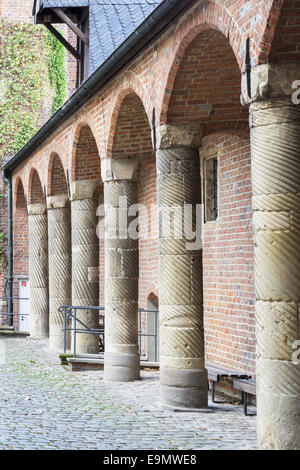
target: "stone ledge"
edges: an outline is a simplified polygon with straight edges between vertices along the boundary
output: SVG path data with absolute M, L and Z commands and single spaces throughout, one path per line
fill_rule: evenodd
M 98 370 L 103 370 L 104 366 L 104 357 L 78 357 L 74 358 L 72 354 L 60 354 L 59 357 L 61 360 L 62 365 L 66 365 L 66 364 L 70 365 L 71 371 L 77 371 Z M 140 365 L 141 369 L 159 369 L 159 363 L 153 362 L 141 361 Z M 63 359 L 65 361 L 63 364 Z
M 100 180 L 94 179 L 96 180 L 78 180 L 71 183 L 70 187 L 71 201 L 83 200 L 88 199 L 93 199 L 95 196 L 95 194 L 100 187 Z
M 47 209 L 58 209 L 68 207 L 70 203 L 68 195 L 61 194 L 63 195 L 48 196 L 47 199 Z
M 267 64 L 259 65 L 251 69 L 251 99 L 248 95 L 247 82 L 247 75 L 245 72 L 242 76 L 241 87 L 241 104 L 244 106 L 248 105 L 257 101 L 263 101 L 278 98 L 282 98 L 289 99 L 296 90 L 293 87 L 293 83 L 300 80 L 300 63 L 293 63 L 291 64 Z
M 101 161 L 101 171 L 102 179 L 104 182 L 124 180 L 135 180 L 137 176 L 137 171 L 139 160 L 135 157 L 128 156 L 123 158 L 113 159 L 105 159 Z
M 30 334 L 29 332 L 25 332 L 10 330 L 2 330 L 1 328 L 0 332 L 0 336 L 4 336 L 19 337 L 21 338 L 25 337 L 30 336 Z
M 175 148 L 200 148 L 202 144 L 203 126 L 198 123 L 193 124 L 178 124 L 174 125 L 170 124 L 164 124 L 156 128 L 156 150 L 163 150 Z
M 9 331 L 14 331 L 14 327 L 12 326 L 0 326 L 0 331 L 4 331 L 2 330 Z

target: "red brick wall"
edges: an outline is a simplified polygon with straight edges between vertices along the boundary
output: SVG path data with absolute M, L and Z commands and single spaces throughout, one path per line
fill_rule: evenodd
M 66 66 L 67 88 L 67 94 L 69 98 L 76 90 L 77 65 L 77 59 L 71 54 L 66 50 L 65 49 L 66 57 Z M 76 49 L 77 45 L 77 37 L 70 29 L 66 27 L 66 31 L 65 36 L 69 43 Z
M 136 94 L 132 93 L 125 97 L 118 114 L 118 116 L 112 149 L 112 154 L 114 158 L 118 158 L 129 155 L 148 155 L 153 153 L 150 128 L 146 113 L 142 102 Z
M 29 190 L 28 201 L 29 204 L 43 203 L 45 202 L 45 198 L 38 173 L 35 169 L 33 169 L 31 177 Z
M 75 137 L 73 153 L 72 171 L 71 175 L 72 181 L 81 180 L 88 180 L 99 179 L 101 178 L 100 169 L 100 163 L 99 154 L 96 142 L 89 126 L 84 124 L 77 132 L 78 136 Z
M 33 23 L 32 8 L 33 10 L 33 0 L 0 0 L 0 18 L 8 18 L 16 22 Z
M 28 275 L 28 224 L 27 207 L 27 203 L 22 182 L 19 180 L 17 187 L 15 196 L 14 221 L 13 241 L 14 247 L 14 274 L 23 275 Z
M 231 133 L 219 133 L 205 137 L 201 157 L 216 154 L 219 159 L 219 216 L 216 222 L 209 222 L 204 225 L 204 247 L 203 256 L 206 353 L 209 361 L 227 365 L 239 369 L 251 371 L 255 369 L 254 293 L 253 279 L 254 259 L 253 251 L 252 216 L 251 165 L 249 135 L 240 135 Z
M 50 172 L 49 176 L 50 182 L 50 186 L 49 195 L 53 196 L 56 195 L 67 194 L 68 190 L 65 173 L 63 166 L 59 157 L 56 153 L 52 157 L 52 163 L 49 170 Z
M 14 196 L 15 201 L 13 217 L 13 274 L 14 278 L 13 287 L 13 297 L 15 297 L 13 304 L 13 309 L 14 313 L 18 313 L 18 302 L 16 299 L 19 295 L 18 290 L 18 276 L 28 276 L 28 225 L 27 202 L 22 182 L 19 178 L 17 182 L 16 189 Z M 18 317 L 14 317 L 14 325 L 17 329 L 18 323 Z
M 271 62 L 300 62 L 300 51 L 299 47 L 300 35 L 300 2 L 296 0 L 284 0 L 283 6 L 279 21 L 275 31 L 275 36 L 272 43 L 270 58 Z M 277 19 L 275 15 L 272 19 L 273 23 Z
M 248 117 L 248 110 L 242 107 L 240 103 L 240 85 L 241 77 L 239 68 L 233 52 L 222 33 L 212 30 L 207 30 L 197 36 L 187 48 L 176 75 L 167 115 L 167 121 L 171 123 L 198 122 L 205 123 L 210 128 L 223 128 L 233 121 L 235 126 L 240 121 L 246 121 Z

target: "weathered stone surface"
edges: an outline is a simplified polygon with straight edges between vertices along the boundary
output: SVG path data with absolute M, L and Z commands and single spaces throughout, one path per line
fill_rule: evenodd
M 117 159 L 103 159 L 101 162 L 101 173 L 102 181 L 106 182 L 110 181 L 125 180 L 133 180 L 136 178 L 136 174 L 138 165 L 138 159 L 134 157 L 129 157 Z
M 183 240 L 175 239 L 174 234 L 166 240 L 160 231 L 159 289 L 160 321 L 160 345 L 161 379 L 162 389 L 161 398 L 166 405 L 190 408 L 203 408 L 207 406 L 207 376 L 204 365 L 203 299 L 202 301 L 202 252 L 198 250 L 190 251 L 182 234 Z M 157 151 L 158 199 L 160 208 L 178 206 L 183 209 L 185 204 L 195 205 L 200 203 L 200 182 L 199 159 L 198 150 L 191 148 L 177 148 Z M 193 377 L 193 386 L 180 380 L 184 377 Z
M 46 204 L 32 204 L 28 206 L 29 247 L 29 292 L 30 302 L 29 307 L 30 317 L 30 335 L 33 337 L 47 337 L 49 334 L 49 311 L 48 288 L 48 244 L 47 242 L 48 236 Z
M 34 204 L 28 204 L 27 209 L 28 215 L 42 215 L 46 213 L 47 209 L 47 208 L 45 203 L 36 203 Z
M 98 202 L 97 198 L 100 185 L 98 180 L 90 180 L 86 181 L 76 181 L 72 183 L 71 190 L 72 246 L 72 305 L 83 306 L 99 306 L 99 242 L 96 231 L 97 222 L 97 218 L 96 214 Z M 96 335 L 80 333 L 76 335 L 76 349 L 78 353 L 95 354 L 99 353 L 99 341 Z M 92 329 L 99 329 L 99 311 L 85 310 L 77 310 L 77 317 L 83 324 Z M 81 329 L 84 328 L 82 324 L 77 323 L 77 328 Z
M 64 322 L 63 315 L 58 312 L 58 308 L 63 305 L 71 305 L 71 225 L 69 201 L 68 197 L 64 195 L 47 198 L 48 208 L 48 233 L 49 255 L 49 280 L 50 326 L 50 349 L 62 351 L 64 346 L 64 335 L 63 330 Z M 67 332 L 67 347 L 69 347 L 70 337 L 69 332 Z
M 98 180 L 77 180 L 79 181 L 75 181 L 70 184 L 70 195 L 71 201 L 77 200 L 92 199 L 95 195 L 100 186 L 100 181 Z
M 138 350 L 138 278 L 139 274 L 138 263 L 138 240 L 130 240 L 128 233 L 125 241 L 129 243 L 124 244 L 124 240 L 120 239 L 118 228 L 113 246 L 109 239 L 105 239 L 105 354 L 104 379 L 111 381 L 131 381 L 139 379 L 140 373 Z M 133 203 L 137 203 L 137 189 L 135 181 L 123 180 L 105 182 L 105 204 L 114 205 L 107 213 L 108 220 L 107 227 L 113 226 L 115 221 L 114 211 L 119 209 L 119 196 L 128 195 L 126 208 L 122 209 L 127 212 L 127 208 Z
M 61 208 L 68 207 L 70 203 L 68 195 L 66 195 L 62 194 L 64 195 L 59 195 L 51 196 L 47 197 L 47 208 L 50 209 L 57 209 Z
M 300 73 L 300 63 L 280 64 L 274 63 L 272 64 L 267 64 L 259 65 L 251 69 L 251 97 L 248 96 L 247 83 L 247 75 L 245 72 L 242 76 L 242 82 L 241 86 L 242 92 L 241 98 L 242 104 L 249 104 L 258 101 L 263 101 L 275 98 L 290 97 L 295 92 L 295 88 L 293 88 L 293 84 L 295 81 L 299 81 Z
M 300 160 L 299 156 L 300 140 L 300 110 L 284 98 L 253 103 L 250 108 L 253 193 L 254 197 L 255 266 L 256 317 L 257 345 L 258 429 L 259 446 L 263 449 L 300 449 L 299 427 L 300 411 L 300 366 L 292 364 L 293 342 L 299 339 L 299 310 L 300 260 L 299 256 L 300 234 Z M 286 71 L 285 78 L 281 67 L 267 66 L 261 69 L 262 74 L 267 74 L 271 83 L 270 97 L 280 93 L 290 94 L 286 80 L 290 79 L 296 68 Z
M 175 148 L 200 148 L 202 143 L 202 136 L 203 134 L 202 125 L 197 123 L 193 124 L 178 124 L 174 125 L 170 124 L 166 124 L 159 126 L 156 130 L 156 149 L 162 149 L 160 150 Z

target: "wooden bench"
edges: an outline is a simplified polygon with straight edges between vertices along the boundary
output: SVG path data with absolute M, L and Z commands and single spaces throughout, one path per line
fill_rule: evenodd
M 256 380 L 254 379 L 250 379 L 246 380 L 242 379 L 238 379 L 233 382 L 234 389 L 239 390 L 242 392 L 242 402 L 244 406 L 244 414 L 247 416 L 253 416 L 257 414 L 255 413 L 248 414 L 248 394 L 250 394 L 256 396 Z
M 208 374 L 209 381 L 210 379 L 212 383 L 212 402 L 215 403 L 215 382 L 218 382 L 221 378 L 244 379 L 251 379 L 251 375 L 245 373 L 245 372 L 229 369 L 229 368 L 214 364 L 210 363 L 206 363 L 206 367 Z

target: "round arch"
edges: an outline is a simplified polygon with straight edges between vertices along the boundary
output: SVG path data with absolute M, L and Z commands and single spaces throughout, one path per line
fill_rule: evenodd
M 14 199 L 15 203 L 14 205 L 16 209 L 21 206 L 19 205 L 24 203 L 22 202 L 25 201 L 27 205 L 27 199 L 26 194 L 24 189 L 24 185 L 22 180 L 20 176 L 18 176 L 15 182 L 14 191 Z
M 59 194 L 66 194 L 68 191 L 68 187 L 66 173 L 60 157 L 57 152 L 52 152 L 50 156 L 48 166 L 47 189 L 47 196 L 51 196 Z
M 180 23 L 174 35 L 172 51 L 174 51 L 169 62 L 169 67 L 166 71 L 165 82 L 162 92 L 162 100 L 158 111 L 159 125 L 166 123 L 166 115 L 175 80 L 186 50 L 196 37 L 203 32 L 210 30 L 220 31 L 227 40 L 234 54 L 241 73 L 243 69 L 243 57 L 241 57 L 240 52 L 242 38 L 238 24 L 225 6 L 211 1 L 203 5 L 195 7 L 191 15 L 189 15 L 188 20 Z
M 41 181 L 38 170 L 36 168 L 32 167 L 30 170 L 28 184 L 28 204 L 32 204 L 37 203 L 44 202 L 45 196 L 42 186 Z
M 94 126 L 89 119 L 81 121 L 76 127 L 73 138 L 71 162 L 70 169 L 71 167 L 71 182 L 75 181 L 78 179 L 82 180 L 93 179 L 101 179 L 100 162 L 100 152 L 98 143 L 95 136 L 95 130 Z
M 147 92 L 140 81 L 132 74 L 127 74 L 123 80 L 121 84 L 116 91 L 115 98 L 111 107 L 108 120 L 109 126 L 107 144 L 106 153 L 107 157 L 112 157 L 112 149 L 115 135 L 117 127 L 117 123 L 119 115 L 122 105 L 124 101 L 128 95 L 136 95 L 142 104 L 145 114 L 146 114 L 149 126 L 151 127 L 151 117 L 152 113 L 151 102 Z

